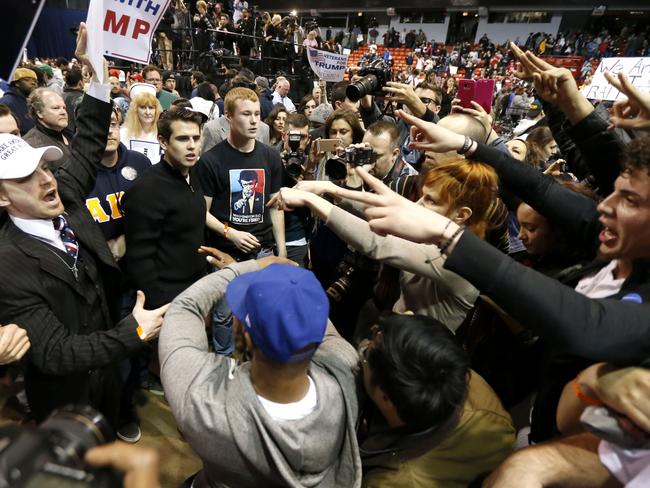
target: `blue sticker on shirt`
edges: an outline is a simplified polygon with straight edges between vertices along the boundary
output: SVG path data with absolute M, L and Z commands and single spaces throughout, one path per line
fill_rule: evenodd
M 627 301 L 636 303 L 641 304 L 643 303 L 643 298 L 637 293 L 631 293 L 627 294 L 620 299 L 623 301 Z

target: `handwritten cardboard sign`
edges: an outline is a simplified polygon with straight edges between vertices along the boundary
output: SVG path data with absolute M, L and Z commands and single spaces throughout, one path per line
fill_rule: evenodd
M 98 72 L 102 71 L 103 56 L 110 56 L 143 64 L 149 64 L 151 53 L 152 37 L 171 0 L 91 0 L 88 11 L 87 23 L 88 33 L 88 51 L 93 68 Z
M 582 93 L 589 99 L 616 101 L 627 98 L 624 94 L 622 94 L 614 87 L 608 83 L 604 75 L 605 72 L 610 72 L 615 76 L 621 72 L 625 73 L 632 84 L 639 89 L 646 92 L 650 91 L 650 57 L 616 57 L 614 58 L 604 58 L 601 62 L 593 75 L 592 83 L 582 89 Z

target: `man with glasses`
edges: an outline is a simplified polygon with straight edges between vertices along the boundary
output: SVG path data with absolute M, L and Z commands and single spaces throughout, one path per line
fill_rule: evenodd
M 114 107 L 111 116 L 111 121 L 105 150 L 101 162 L 101 167 L 98 172 L 95 186 L 86 198 L 86 206 L 91 215 L 102 231 L 112 253 L 115 259 L 119 261 L 124 255 L 125 247 L 123 213 L 121 206 L 121 199 L 124 194 L 133 184 L 135 179 L 151 166 L 149 159 L 140 153 L 127 149 L 125 145 L 120 142 L 120 126 L 122 115 L 119 109 Z
M 407 84 L 392 82 L 388 82 L 386 87 L 383 88 L 389 95 L 388 99 L 393 102 L 404 105 L 404 111 L 413 115 L 423 120 L 436 123 L 440 120 L 438 114 L 441 108 L 442 98 L 442 90 L 438 87 L 426 81 L 414 88 Z M 400 120 L 398 124 L 400 131 L 400 150 L 403 159 L 415 168 L 419 169 L 424 159 L 424 154 L 420 151 L 409 148 L 410 138 L 408 125 Z
M 163 111 L 168 110 L 171 106 L 172 102 L 178 97 L 170 92 L 163 90 L 163 80 L 161 71 L 155 66 L 150 65 L 142 70 L 142 75 L 144 82 L 155 86 L 156 90 L 156 96 L 162 107 Z

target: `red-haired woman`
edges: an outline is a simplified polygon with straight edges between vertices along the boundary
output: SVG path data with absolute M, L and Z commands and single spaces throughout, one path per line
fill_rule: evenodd
M 441 251 L 436 245 L 414 243 L 394 236 L 379 236 L 372 232 L 367 222 L 317 196 L 324 193 L 336 195 L 338 187 L 330 182 L 303 181 L 293 189 L 283 188 L 275 201 L 282 208 L 308 207 L 319 217 L 343 240 L 360 252 L 401 270 L 400 277 L 400 297 L 393 307 L 396 312 L 412 311 L 416 314 L 434 317 L 454 331 L 460 326 L 478 296 L 478 291 L 464 279 L 444 269 Z M 498 208 L 498 179 L 494 170 L 486 164 L 459 159 L 430 170 L 425 176 L 419 205 L 446 216 L 454 222 L 470 230 L 483 240 L 490 225 L 492 215 Z

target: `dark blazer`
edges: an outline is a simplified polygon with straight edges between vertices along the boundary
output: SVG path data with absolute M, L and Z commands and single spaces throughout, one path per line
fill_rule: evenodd
M 118 322 L 121 274 L 114 261 L 101 231 L 86 209 L 85 198 L 94 185 L 107 137 L 111 105 L 86 95 L 81 104 L 77 121 L 78 133 L 72 144 L 71 157 L 64 162 L 56 174 L 59 193 L 66 209 L 66 217 L 80 244 L 84 266 L 87 270 L 78 282 L 55 249 L 23 232 L 5 214 L 0 225 L 0 310 L 1 323 L 14 322 L 26 329 L 31 343 L 25 374 L 27 395 L 34 414 L 39 421 L 56 407 L 72 402 L 90 403 L 99 408 L 113 421 L 120 388 L 109 388 L 105 379 L 114 374 L 117 361 L 143 346 L 136 332 L 137 324 L 131 315 Z

